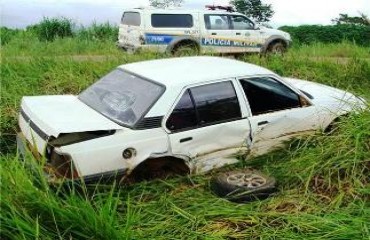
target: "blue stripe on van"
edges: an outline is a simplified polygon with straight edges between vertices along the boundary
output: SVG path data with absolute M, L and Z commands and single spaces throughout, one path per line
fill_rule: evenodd
M 146 44 L 162 44 L 166 45 L 170 43 L 176 36 L 176 35 L 159 34 L 147 33 L 145 35 L 145 40 Z
M 223 38 L 219 38 L 212 37 L 208 38 L 202 38 L 200 43 L 204 46 L 208 46 L 229 47 L 240 47 L 259 48 L 263 45 L 256 43 L 243 41 L 241 40 L 238 41 L 233 39 Z M 182 36 L 180 35 L 159 34 L 151 33 L 146 33 L 145 36 L 145 43 L 147 44 L 160 45 L 167 45 L 171 43 L 174 39 L 175 37 Z

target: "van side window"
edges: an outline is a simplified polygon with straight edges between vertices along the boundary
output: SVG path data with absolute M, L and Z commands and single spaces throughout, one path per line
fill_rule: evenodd
M 152 27 L 161 28 L 189 28 L 193 27 L 193 19 L 192 15 L 188 14 L 152 14 L 151 17 L 151 23 Z
M 124 12 L 124 13 L 121 20 L 121 24 L 125 25 L 136 26 L 140 26 L 141 24 L 141 20 L 140 13 L 134 12 Z
M 247 18 L 243 16 L 236 15 L 232 15 L 231 18 L 231 22 L 234 30 L 247 30 L 254 29 L 254 24 Z
M 247 98 L 253 115 L 257 115 L 265 113 L 288 109 L 301 107 L 301 105 L 298 94 L 293 91 L 283 84 L 269 77 L 255 77 L 257 78 L 242 79 L 240 81 Z
M 231 29 L 230 23 L 228 15 L 209 14 L 205 14 L 204 17 L 204 18 L 206 29 L 213 30 L 227 30 Z

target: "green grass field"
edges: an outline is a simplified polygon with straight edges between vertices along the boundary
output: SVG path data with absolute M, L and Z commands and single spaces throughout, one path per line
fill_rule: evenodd
M 139 183 L 128 187 L 118 187 L 114 185 L 89 186 L 83 194 L 72 188 L 69 192 L 59 188 L 52 188 L 47 184 L 39 167 L 30 155 L 24 162 L 18 160 L 15 149 L 15 134 L 17 130 L 17 117 L 21 97 L 25 95 L 76 94 L 118 65 L 143 60 L 167 57 L 161 54 L 147 53 L 128 55 L 115 48 L 112 41 L 86 41 L 67 38 L 49 42 L 33 41 L 29 42 L 16 38 L 1 48 L 1 135 L 0 139 L 1 153 L 1 239 L 370 239 L 370 110 L 350 116 L 341 122 L 339 130 L 331 135 L 318 134 L 302 139 L 297 139 L 287 144 L 286 148 L 255 159 L 243 159 L 239 164 L 219 170 L 224 171 L 231 168 L 253 167 L 276 177 L 279 185 L 279 192 L 271 198 L 246 204 L 235 204 L 214 196 L 209 189 L 209 180 L 215 172 L 204 175 L 179 177 L 173 179 Z M 349 43 L 323 45 L 295 46 L 283 57 L 244 56 L 242 60 L 269 68 L 281 75 L 305 79 L 326 84 L 353 92 L 370 100 L 370 49 Z

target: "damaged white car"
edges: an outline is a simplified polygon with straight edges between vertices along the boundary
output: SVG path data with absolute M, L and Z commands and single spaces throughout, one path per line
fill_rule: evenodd
M 234 60 L 215 57 L 185 57 L 141 62 L 123 65 L 109 73 L 77 96 L 66 95 L 60 96 L 29 96 L 22 99 L 19 123 L 21 131 L 18 135 L 18 150 L 23 153 L 27 148 L 37 157 L 44 156 L 47 162 L 47 172 L 54 177 L 90 181 L 114 177 L 124 179 L 130 176 L 136 179 L 152 178 L 164 174 L 182 174 L 203 172 L 236 162 L 235 154 L 246 154 L 255 155 L 267 152 L 293 136 L 325 128 L 339 116 L 366 106 L 365 101 L 347 92 L 327 86 L 302 80 L 283 78 L 262 67 Z

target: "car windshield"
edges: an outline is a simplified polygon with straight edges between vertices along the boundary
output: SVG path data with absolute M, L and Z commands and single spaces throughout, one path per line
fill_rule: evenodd
M 165 88 L 158 84 L 131 74 L 120 69 L 116 69 L 105 76 L 84 91 L 79 95 L 79 99 L 84 103 L 115 122 L 123 126 L 134 127 L 135 125 L 164 92 Z

